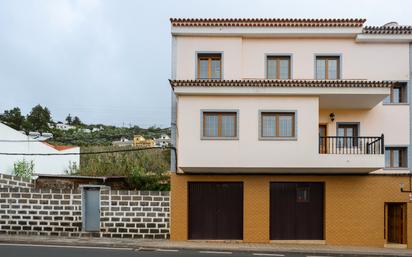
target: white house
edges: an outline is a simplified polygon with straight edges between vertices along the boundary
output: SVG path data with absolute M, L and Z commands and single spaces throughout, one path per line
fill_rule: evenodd
M 162 134 L 160 137 L 160 138 L 155 139 L 155 145 L 159 147 L 164 147 L 169 146 L 171 142 L 171 138 L 166 134 Z
M 66 131 L 71 129 L 75 129 L 77 127 L 68 124 L 60 123 L 56 123 L 55 128 L 57 129 Z
M 22 153 L 26 154 L 30 153 L 51 154 L 80 153 L 80 147 L 72 146 L 54 146 L 47 143 L 35 140 L 30 137 L 25 135 L 20 132 L 0 123 L 0 173 L 12 174 L 14 165 L 18 160 L 34 161 L 34 174 L 64 174 L 70 164 L 76 163 L 78 166 L 80 162 L 80 155 L 63 155 L 37 156 L 9 155 L 5 155 L 1 153 Z

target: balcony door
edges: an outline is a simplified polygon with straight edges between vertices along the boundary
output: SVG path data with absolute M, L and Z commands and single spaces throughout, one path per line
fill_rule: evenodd
M 327 125 L 325 124 L 320 124 L 319 127 L 319 147 L 320 153 L 327 153 Z
M 343 148 L 350 148 L 355 147 L 359 144 L 356 138 L 359 134 L 359 126 L 358 124 L 350 123 L 343 123 L 339 124 L 338 122 L 337 126 L 337 130 L 338 142 L 338 147 Z

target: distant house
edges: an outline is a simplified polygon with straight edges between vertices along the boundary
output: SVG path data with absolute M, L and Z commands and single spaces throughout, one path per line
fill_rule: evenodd
M 121 139 L 117 141 L 113 141 L 112 144 L 113 146 L 117 146 L 121 147 L 126 146 L 131 146 L 133 145 L 133 141 L 128 139 L 124 137 L 121 137 Z
M 55 128 L 57 129 L 66 131 L 71 129 L 75 129 L 76 127 L 71 125 L 59 122 L 55 124 Z
M 55 146 L 35 139 L 31 136 L 24 135 L 20 132 L 0 123 L 0 153 L 22 153 L 27 154 L 31 153 L 50 154 L 80 153 L 80 148 L 76 146 Z M 65 155 L 35 156 L 13 155 L 0 155 L 0 173 L 12 174 L 14 165 L 14 163 L 23 160 L 34 162 L 34 170 L 35 174 L 65 174 L 65 172 L 68 168 L 70 164 L 75 164 L 79 165 L 80 161 L 80 155 Z
M 170 145 L 171 144 L 171 140 L 169 136 L 166 134 L 162 134 L 160 137 L 160 138 L 155 139 L 155 146 L 160 147 L 165 147 Z
M 135 135 L 133 139 L 133 146 L 146 147 L 154 147 L 155 145 L 155 141 L 152 139 L 146 139 L 142 136 L 140 135 Z

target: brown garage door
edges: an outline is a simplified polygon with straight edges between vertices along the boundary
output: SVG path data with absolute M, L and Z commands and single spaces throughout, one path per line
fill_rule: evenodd
M 189 182 L 189 239 L 218 239 L 241 240 L 243 237 L 243 183 L 239 182 Z
M 323 235 L 324 184 L 312 182 L 305 183 L 284 182 L 275 182 L 270 184 L 270 240 L 323 240 Z

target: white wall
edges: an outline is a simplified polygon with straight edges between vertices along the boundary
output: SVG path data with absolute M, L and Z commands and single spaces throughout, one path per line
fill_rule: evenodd
M 28 161 L 33 160 L 35 173 L 40 174 L 65 174 L 65 171 L 68 167 L 70 162 L 79 165 L 80 163 L 80 155 L 42 156 L 18 156 L 0 155 L 0 173 L 12 174 L 14 163 L 24 159 Z M 1 123 L 0 124 L 0 153 L 50 153 L 54 154 L 69 153 L 80 153 L 80 147 L 75 147 L 67 150 L 59 151 L 44 143 L 40 142 L 30 142 L 34 139 L 28 139 L 28 137 L 13 129 Z M 1 142 L 1 140 L 31 140 L 28 142 Z

